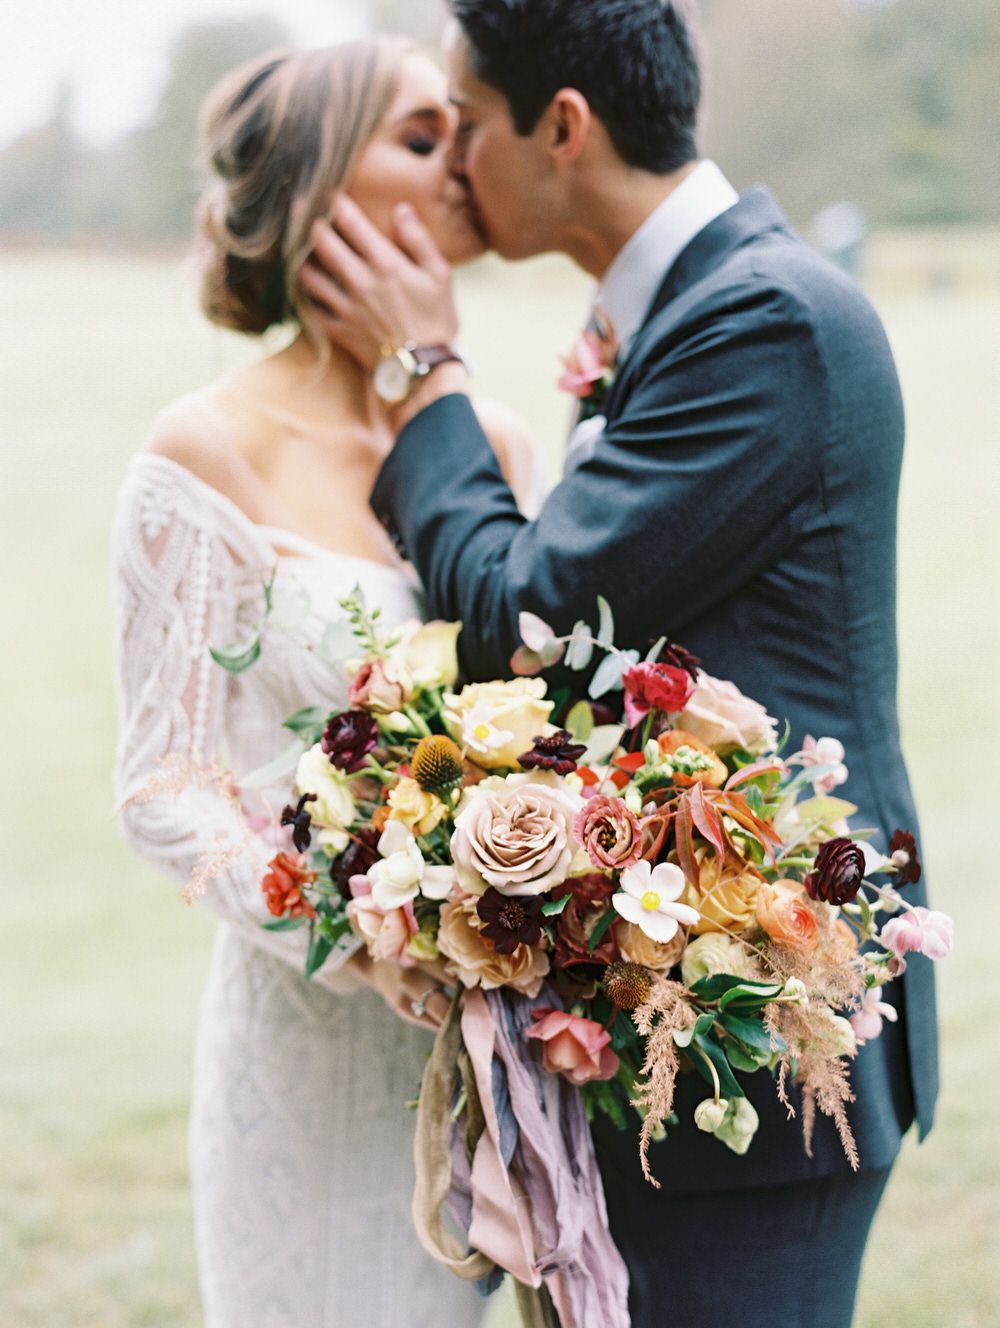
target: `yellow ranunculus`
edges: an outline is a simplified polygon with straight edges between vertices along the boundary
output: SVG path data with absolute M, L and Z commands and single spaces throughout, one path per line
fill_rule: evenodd
M 535 737 L 546 732 L 553 703 L 544 699 L 546 688 L 545 680 L 533 678 L 519 678 L 509 681 L 466 685 L 459 694 L 446 693 L 444 720 L 449 735 L 462 746 L 469 759 L 484 769 L 517 768 L 518 758 L 533 747 Z
M 701 916 L 691 931 L 698 935 L 714 931 L 741 932 L 754 922 L 758 890 L 762 882 L 760 875 L 751 868 L 730 859 L 723 864 L 721 876 L 717 856 L 710 853 L 699 853 L 700 869 L 700 881 L 697 887 L 688 882 L 682 901 L 699 911 Z
M 418 690 L 433 687 L 453 687 L 458 677 L 457 639 L 462 627 L 462 623 L 437 620 L 421 625 L 405 636 L 390 654 L 394 661 L 398 658 Z
M 320 832 L 319 839 L 325 849 L 335 855 L 343 851 L 348 844 L 347 828 L 357 819 L 354 800 L 345 777 L 330 761 L 318 743 L 300 756 L 296 772 L 296 784 L 299 795 L 312 794 L 315 800 L 306 803 L 306 809 L 311 814 L 313 827 Z
M 424 791 L 414 779 L 404 776 L 390 791 L 388 797 L 390 819 L 400 821 L 415 835 L 419 836 L 431 833 L 445 816 L 447 809 L 442 800 L 433 794 Z

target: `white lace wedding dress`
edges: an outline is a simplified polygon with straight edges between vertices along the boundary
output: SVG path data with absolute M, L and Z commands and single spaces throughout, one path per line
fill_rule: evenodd
M 124 832 L 140 853 L 181 884 L 209 854 L 224 873 L 207 884 L 203 900 L 221 917 L 200 1014 L 190 1126 L 190 1161 L 205 1322 L 209 1328 L 464 1328 L 480 1323 L 482 1303 L 473 1290 L 433 1263 L 416 1242 L 410 1222 L 413 1116 L 404 1105 L 416 1092 L 431 1037 L 397 1019 L 376 995 L 337 971 L 353 949 L 349 941 L 311 982 L 302 977 L 304 934 L 263 932 L 258 924 L 267 917 L 259 882 L 274 848 L 256 836 L 248 845 L 245 826 L 217 784 L 204 782 L 149 798 L 149 781 L 164 756 L 195 763 L 219 757 L 238 775 L 256 769 L 289 745 L 281 720 L 305 704 L 345 704 L 343 673 L 323 660 L 318 622 L 338 617 L 338 600 L 358 583 L 389 625 L 421 614 L 419 596 L 402 572 L 369 561 L 329 553 L 284 532 L 256 526 L 226 498 L 168 459 L 145 453 L 134 459 L 120 492 L 114 539 L 121 725 L 116 789 L 121 804 L 146 789 L 121 815 Z M 276 629 L 266 634 L 260 659 L 245 673 L 232 678 L 210 659 L 208 648 L 243 640 L 261 616 L 264 583 L 275 569 Z

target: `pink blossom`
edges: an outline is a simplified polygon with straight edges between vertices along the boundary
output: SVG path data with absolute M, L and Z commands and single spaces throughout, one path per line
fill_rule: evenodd
M 879 941 L 898 958 L 903 958 L 908 952 L 918 952 L 933 960 L 941 959 L 950 953 L 953 945 L 953 921 L 948 915 L 919 906 L 909 910 L 901 916 L 890 919 L 881 930 Z
M 599 1023 L 564 1011 L 540 1008 L 532 1012 L 538 1021 L 527 1029 L 527 1036 L 543 1042 L 543 1065 L 548 1072 L 562 1074 L 577 1086 L 596 1080 L 606 1080 L 612 1078 L 618 1070 L 619 1058 L 610 1048 L 611 1036 Z
M 594 384 L 602 379 L 607 368 L 604 345 L 595 330 L 587 330 L 578 339 L 568 356 L 563 358 L 565 370 L 557 383 L 560 389 L 582 399 L 591 395 Z
M 845 783 L 848 777 L 848 769 L 844 763 L 845 751 L 843 744 L 835 737 L 822 737 L 817 740 L 811 735 L 805 735 L 802 750 L 788 759 L 788 765 L 798 764 L 806 768 L 817 766 L 829 766 L 833 768 L 812 781 L 814 790 L 817 795 L 828 795 L 837 787 Z
M 409 942 L 419 931 L 412 904 L 408 902 L 401 907 L 384 911 L 376 905 L 370 894 L 358 894 L 347 905 L 347 914 L 355 931 L 364 939 L 370 956 L 377 961 L 392 961 L 403 967 L 414 967 L 416 962 L 407 952 Z M 352 878 L 352 883 L 360 878 Z
M 850 1016 L 850 1023 L 854 1031 L 858 1045 L 874 1040 L 881 1034 L 883 1020 L 896 1023 L 899 1015 L 893 1006 L 881 1000 L 882 987 L 876 986 L 865 991 L 862 997 L 860 1009 Z

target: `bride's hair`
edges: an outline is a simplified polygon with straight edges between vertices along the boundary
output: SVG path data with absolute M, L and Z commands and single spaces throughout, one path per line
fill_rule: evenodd
M 381 123 L 397 90 L 400 62 L 410 46 L 398 40 L 375 38 L 314 50 L 275 49 L 234 69 L 213 88 L 202 107 L 199 130 L 200 159 L 208 179 L 196 209 L 203 312 L 215 323 L 256 335 L 275 325 L 292 319 L 319 343 L 323 340 L 312 326 L 313 316 L 300 288 L 299 273 L 310 251 L 310 228 L 315 220 L 329 215 L 335 195 L 347 183 L 356 159 Z

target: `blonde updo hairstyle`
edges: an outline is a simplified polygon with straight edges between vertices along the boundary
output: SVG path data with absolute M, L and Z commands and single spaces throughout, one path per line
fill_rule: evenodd
M 329 216 L 335 195 L 346 185 L 356 161 L 382 121 L 397 90 L 401 60 L 411 47 L 395 39 L 375 38 L 314 50 L 275 49 L 234 69 L 215 86 L 202 107 L 199 130 L 200 158 L 209 178 L 196 211 L 200 244 L 201 306 L 211 321 L 247 334 L 261 334 L 276 324 L 296 321 L 320 349 L 326 344 L 300 286 L 299 273 L 311 250 L 310 229 L 315 220 Z

